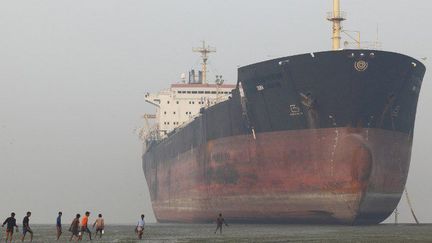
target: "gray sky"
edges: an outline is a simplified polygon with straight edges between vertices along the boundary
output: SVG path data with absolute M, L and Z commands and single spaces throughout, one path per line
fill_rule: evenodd
M 90 210 L 95 213 L 101 212 L 105 215 L 107 223 L 134 223 L 139 213 L 145 212 L 149 220 L 154 220 L 147 188 L 141 166 L 141 144 L 132 130 L 141 125 L 140 115 L 153 109 L 144 102 L 143 95 L 146 91 L 155 92 L 178 80 L 181 73 L 199 64 L 199 57 L 190 50 L 205 39 L 219 51 L 210 58 L 210 76 L 221 73 L 229 83 L 236 82 L 236 67 L 272 58 L 330 49 L 330 23 L 325 21 L 325 13 L 330 10 L 332 1 L 300 0 L 240 0 L 234 1 L 186 0 L 180 1 L 148 0 L 73 0 L 5 1 L 0 2 L 0 181 L 0 218 L 5 218 L 13 209 L 20 220 L 26 210 L 33 211 L 33 223 L 54 223 L 57 210 L 63 210 L 65 223 L 69 221 L 74 213 Z M 399 52 L 418 58 L 425 57 L 432 59 L 430 24 L 430 12 L 432 5 L 431 0 L 342 0 L 342 8 L 349 13 L 345 29 L 362 30 L 363 40 L 375 40 L 377 23 L 384 50 Z M 417 113 L 415 139 L 408 183 L 408 187 L 418 218 L 423 222 L 431 222 L 432 186 L 430 148 L 432 114 L 427 112 L 432 103 L 430 75 L 426 74 Z M 402 199 L 400 221 L 412 222 L 406 201 Z

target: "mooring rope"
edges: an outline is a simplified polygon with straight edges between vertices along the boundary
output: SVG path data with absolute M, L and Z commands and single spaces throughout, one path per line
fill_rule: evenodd
M 407 201 L 411 211 L 413 217 L 417 224 L 419 224 L 419 222 L 414 212 L 412 204 L 410 199 L 409 196 L 406 186 L 405 188 L 405 193 Z

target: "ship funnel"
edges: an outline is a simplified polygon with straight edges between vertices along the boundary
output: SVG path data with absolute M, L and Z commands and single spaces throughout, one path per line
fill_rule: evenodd
M 196 83 L 195 70 L 191 70 L 190 72 L 189 70 L 189 84 L 194 83 Z
M 333 11 L 328 13 L 327 16 L 327 20 L 331 21 L 333 23 L 332 28 L 332 46 L 333 50 L 340 50 L 341 35 L 342 27 L 341 22 L 345 20 L 346 19 L 346 15 L 345 13 L 340 11 L 340 0 L 333 0 Z

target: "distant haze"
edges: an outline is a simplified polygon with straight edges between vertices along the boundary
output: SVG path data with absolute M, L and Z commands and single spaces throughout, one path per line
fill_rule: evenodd
M 32 223 L 53 223 L 59 210 L 64 211 L 64 221 L 69 223 L 73 214 L 87 210 L 104 214 L 107 223 L 135 223 L 139 214 L 145 213 L 149 221 L 155 221 L 141 164 L 142 145 L 133 130 L 141 126 L 143 113 L 152 112 L 154 108 L 144 102 L 143 93 L 158 91 L 179 80 L 180 74 L 200 65 L 199 55 L 191 52 L 192 47 L 201 45 L 203 39 L 217 48 L 217 53 L 211 55 L 208 78 L 220 73 L 228 83 L 236 83 L 236 67 L 282 56 L 330 49 L 331 24 L 325 20 L 325 14 L 332 9 L 332 1 L 300 0 L 246 0 L 224 1 L 196 0 L 192 1 L 136 0 L 41 0 L 37 1 L 0 1 L 0 220 L 4 220 L 11 211 L 16 211 L 19 223 L 27 210 L 33 211 Z M 342 9 L 348 13 L 348 20 L 344 22 L 345 29 L 361 31 L 363 40 L 375 41 L 378 24 L 379 39 L 383 44 L 383 49 L 403 53 L 417 58 L 428 57 L 427 66 L 432 58 L 432 35 L 430 31 L 431 0 L 406 1 L 402 0 L 341 0 Z M 431 133 L 432 114 L 428 112 L 432 106 L 432 92 L 431 75 L 426 73 L 418 107 L 413 153 L 407 187 L 420 222 L 432 222 L 432 194 Z M 400 205 L 400 222 L 413 222 L 404 197 Z

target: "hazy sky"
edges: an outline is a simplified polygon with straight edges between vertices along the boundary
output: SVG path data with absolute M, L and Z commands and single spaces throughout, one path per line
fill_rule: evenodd
M 32 223 L 54 223 L 57 211 L 63 210 L 65 222 L 69 222 L 73 214 L 87 210 L 105 215 L 107 223 L 134 223 L 140 213 L 144 212 L 150 220 L 154 220 L 147 187 L 141 165 L 141 144 L 133 130 L 142 124 L 141 114 L 154 111 L 152 107 L 144 102 L 143 94 L 147 91 L 155 92 L 178 80 L 181 73 L 199 65 L 199 57 L 190 50 L 204 39 L 217 48 L 217 53 L 210 58 L 210 77 L 221 73 L 229 83 L 236 82 L 236 67 L 276 57 L 329 49 L 331 26 L 325 19 L 325 15 L 332 7 L 332 0 L 235 0 L 185 0 L 181 1 L 145 0 L 51 0 L 23 1 L 0 1 L 0 221 L 12 211 L 17 212 L 20 221 L 27 209 L 33 212 Z M 399 52 L 418 58 L 427 57 L 432 60 L 432 35 L 430 31 L 431 0 L 342 0 L 342 9 L 348 12 L 348 20 L 344 24 L 346 29 L 361 30 L 363 40 L 376 40 L 376 25 L 384 50 Z M 432 114 L 427 112 L 432 106 L 432 93 L 431 75 L 426 73 L 418 107 L 414 145 L 408 183 L 409 192 L 420 222 L 432 222 L 432 166 L 430 162 Z M 401 221 L 412 222 L 405 198 L 400 203 Z

